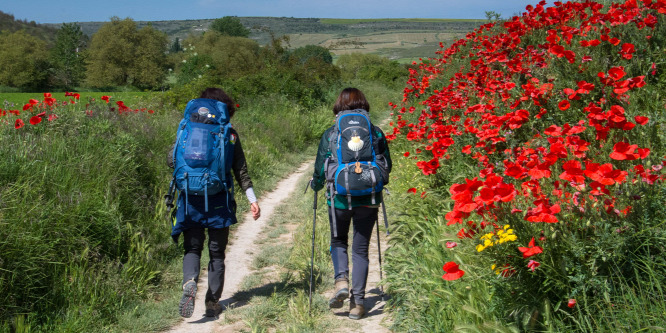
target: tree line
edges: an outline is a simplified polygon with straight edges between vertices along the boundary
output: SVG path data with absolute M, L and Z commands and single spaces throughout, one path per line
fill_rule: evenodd
M 225 17 L 214 20 L 208 30 L 198 35 L 191 35 L 183 40 L 177 38 L 170 42 L 166 34 L 149 25 L 139 28 L 137 23 L 130 18 L 122 19 L 114 17 L 89 38 L 76 23 L 62 24 L 52 45 L 21 30 L 13 32 L 3 31 L 0 35 L 0 89 L 21 91 L 98 90 L 132 89 L 149 90 L 171 90 L 172 103 L 181 104 L 181 96 L 187 96 L 204 86 L 223 85 L 236 96 L 249 96 L 274 93 L 284 95 L 303 105 L 313 105 L 324 99 L 329 89 L 345 80 L 369 80 L 391 85 L 405 82 L 408 72 L 405 66 L 377 55 L 359 54 L 341 56 L 335 65 L 329 49 L 314 44 L 290 50 L 288 37 L 272 34 L 267 46 L 249 38 L 250 32 L 237 17 Z
M 164 89 L 168 84 L 167 77 L 175 77 L 177 82 L 183 83 L 206 73 L 210 74 L 237 76 L 257 71 L 262 65 L 260 45 L 248 38 L 250 31 L 242 25 L 237 17 L 225 17 L 215 20 L 208 31 L 199 36 L 191 36 L 182 42 L 178 39 L 170 43 L 166 34 L 149 25 L 139 29 L 136 22 L 129 18 L 123 19 L 114 17 L 89 38 L 84 34 L 77 23 L 64 23 L 57 32 L 53 46 L 23 29 L 16 31 L 3 30 L 0 34 L 0 86 L 23 91 L 88 88 L 101 89 L 128 86 L 144 90 Z M 331 64 L 330 54 L 322 60 Z

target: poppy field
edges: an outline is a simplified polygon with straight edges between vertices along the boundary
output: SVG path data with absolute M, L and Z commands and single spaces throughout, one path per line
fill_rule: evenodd
M 398 179 L 411 179 L 399 185 L 398 219 L 388 255 L 388 286 L 395 296 L 392 302 L 396 328 L 439 331 L 464 330 L 476 331 L 553 330 L 594 331 L 637 330 L 647 327 L 666 327 L 665 319 L 666 228 L 666 132 L 664 126 L 666 75 L 666 1 L 630 1 L 609 3 L 589 1 L 530 5 L 522 15 L 483 25 L 448 47 L 443 46 L 434 58 L 423 59 L 412 68 L 402 99 L 389 104 L 393 109 L 391 143 L 402 155 Z

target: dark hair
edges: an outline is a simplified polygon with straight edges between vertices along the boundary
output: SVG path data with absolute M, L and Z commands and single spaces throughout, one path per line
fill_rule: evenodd
M 370 108 L 369 104 L 365 96 L 359 89 L 350 87 L 343 89 L 336 101 L 333 107 L 333 112 L 337 115 L 341 111 L 347 110 L 362 109 L 369 112 Z
M 229 112 L 229 117 L 233 117 L 235 110 L 235 106 L 234 102 L 222 89 L 218 88 L 207 88 L 201 92 L 200 98 L 205 98 L 217 100 L 226 104 Z

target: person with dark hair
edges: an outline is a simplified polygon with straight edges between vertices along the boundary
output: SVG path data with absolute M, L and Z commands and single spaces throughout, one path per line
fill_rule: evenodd
M 378 208 L 382 200 L 381 192 L 375 194 L 373 190 L 373 195 L 363 195 L 351 197 L 338 194 L 332 195 L 327 193 L 329 212 L 329 222 L 331 226 L 331 245 L 330 250 L 335 273 L 335 294 L 329 301 L 329 308 L 341 308 L 345 300 L 350 297 L 349 319 L 361 319 L 365 314 L 364 298 L 369 266 L 368 250 L 373 227 L 378 217 Z M 316 191 L 323 189 L 326 181 L 332 181 L 328 165 L 335 154 L 332 150 L 338 138 L 335 134 L 336 124 L 325 131 L 321 138 L 316 158 L 311 186 Z M 355 110 L 359 112 L 370 112 L 370 106 L 364 94 L 358 88 L 346 88 L 340 94 L 333 106 L 333 112 L 336 116 L 336 123 L 341 114 L 348 110 Z M 374 153 L 385 160 L 386 176 L 390 171 L 392 165 L 386 137 L 380 128 L 370 124 Z M 351 276 L 352 287 L 350 292 L 349 288 L 348 235 L 350 225 L 353 220 L 352 258 L 353 270 Z M 388 183 L 387 175 L 384 184 Z
M 184 240 L 183 275 L 183 295 L 179 305 L 179 311 L 180 315 L 187 318 L 192 316 L 200 269 L 200 261 L 205 239 L 205 230 L 208 229 L 208 247 L 209 251 L 208 276 L 208 288 L 205 299 L 206 310 L 205 315 L 211 317 L 217 316 L 221 311 L 219 300 L 221 296 L 224 284 L 225 264 L 225 252 L 229 236 L 229 227 L 238 221 L 235 215 L 236 205 L 233 195 L 225 192 L 204 196 L 188 195 L 181 191 L 178 198 L 172 234 L 176 242 L 182 232 Z M 254 192 L 245 157 L 238 134 L 234 129 L 230 128 L 229 144 L 233 150 L 231 165 L 231 172 L 245 194 L 249 202 L 252 215 L 255 220 L 259 218 L 261 214 L 259 205 Z M 216 100 L 225 104 L 230 118 L 235 114 L 235 106 L 233 101 L 221 88 L 207 88 L 201 93 L 200 98 Z M 174 147 L 168 155 L 168 165 L 174 169 Z M 228 179 L 229 184 L 233 187 L 233 180 Z M 192 115 L 197 116 L 196 112 Z

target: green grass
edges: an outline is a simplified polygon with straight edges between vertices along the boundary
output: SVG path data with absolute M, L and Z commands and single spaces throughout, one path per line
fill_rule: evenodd
M 183 111 L 158 107 L 159 103 L 150 100 L 156 113 L 120 114 L 107 108 L 114 105 L 98 102 L 88 107 L 78 104 L 55 110 L 59 118 L 51 122 L 45 120 L 36 126 L 28 124 L 29 113 L 21 112 L 27 126 L 17 130 L 13 127 L 14 114 L 5 115 L 11 124 L 0 124 L 0 136 L 15 144 L 0 145 L 0 210 L 0 251 L 3 255 L 0 264 L 0 331 L 17 330 L 20 323 L 36 332 L 57 331 L 150 331 L 162 329 L 176 321 L 176 300 L 179 294 L 181 249 L 170 242 L 170 230 L 162 198 L 166 191 L 171 172 L 166 166 L 165 157 L 175 138 L 175 130 Z M 244 101 L 232 122 L 240 134 L 257 196 L 274 188 L 276 181 L 312 154 L 311 146 L 316 145 L 330 115 L 330 105 L 306 110 L 281 97 L 271 96 Z M 236 197 L 241 212 L 247 208 L 247 201 L 240 192 Z M 146 326 L 129 329 L 131 322 Z
M 128 106 L 132 108 L 135 107 L 133 105 L 144 99 L 160 93 L 148 92 L 141 92 L 138 91 L 134 92 L 79 92 L 80 96 L 80 102 L 87 103 L 92 99 L 99 100 L 102 95 L 111 96 L 111 102 L 122 100 Z M 0 108 L 7 110 L 8 109 L 20 109 L 31 99 L 35 99 L 41 102 L 44 98 L 44 93 L 17 93 L 0 93 Z M 52 97 L 59 101 L 70 101 L 73 97 L 66 97 L 64 92 L 53 92 Z

